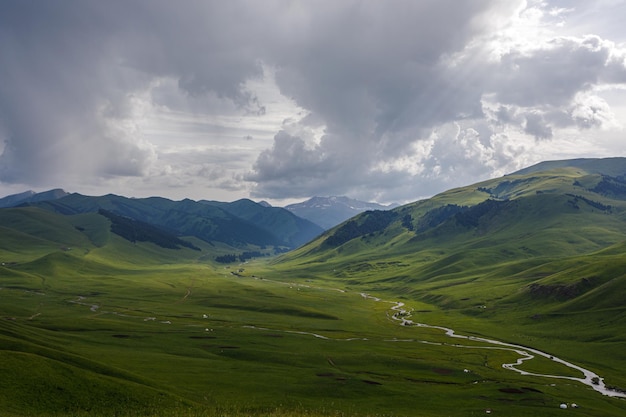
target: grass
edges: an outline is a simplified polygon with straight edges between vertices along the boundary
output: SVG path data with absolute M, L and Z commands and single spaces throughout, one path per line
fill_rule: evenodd
M 507 351 L 457 348 L 437 329 L 403 328 L 389 319 L 391 304 L 363 298 L 353 284 L 336 287 L 337 277 L 320 275 L 313 279 L 260 262 L 229 268 L 200 263 L 112 268 L 96 252 L 87 256 L 61 252 L 7 269 L 12 275 L 2 275 L 0 335 L 0 362 L 4 377 L 0 391 L 0 408 L 10 416 L 34 415 L 178 415 L 182 416 L 253 415 L 283 416 L 302 415 L 420 415 L 427 416 L 484 414 L 485 408 L 506 410 L 507 415 L 551 415 L 560 402 L 572 397 L 587 406 L 588 415 L 621 415 L 620 400 L 607 399 L 580 384 L 527 377 L 501 369 L 501 363 L 515 361 L 516 355 Z M 410 302 L 420 319 L 492 336 L 505 335 L 481 321 L 428 303 Z M 372 273 L 392 275 L 407 268 L 400 262 L 362 266 Z M 541 360 L 528 365 L 528 371 L 561 372 L 551 361 Z
M 565 175 L 509 176 L 503 184 L 488 182 L 477 185 L 505 197 L 525 196 L 523 200 L 506 203 L 507 211 L 494 211 L 489 219 L 478 219 L 473 229 L 451 221 L 417 235 L 396 223 L 332 249 L 323 244 L 324 237 L 278 258 L 257 260 L 239 265 L 214 264 L 214 256 L 233 252 L 229 246 L 192 240 L 203 251 L 164 249 L 149 243 L 131 243 L 108 231 L 108 223 L 99 215 L 60 216 L 33 209 L 9 211 L 0 223 L 0 368 L 0 414 L 11 416 L 462 416 L 493 414 L 512 416 L 554 416 L 562 402 L 579 404 L 581 409 L 568 411 L 584 416 L 624 416 L 626 400 L 603 396 L 577 381 L 524 375 L 504 369 L 501 364 L 516 362 L 518 353 L 480 341 L 481 337 L 535 348 L 599 373 L 609 385 L 626 388 L 626 346 L 624 294 L 626 290 L 624 202 L 610 201 L 613 211 L 600 210 L 579 199 L 574 208 L 571 195 L 551 196 L 543 190 L 558 187 L 592 200 L 596 197 L 579 187 L 571 190 L 576 172 L 565 170 Z M 443 204 L 478 204 L 490 195 L 476 187 L 463 187 L 401 209 L 415 217 Z M 474 339 L 450 339 L 441 329 L 402 325 L 392 317 L 394 302 L 403 302 L 415 322 L 448 327 Z M 579 372 L 542 357 L 521 364 L 519 368 L 532 373 L 580 377 Z

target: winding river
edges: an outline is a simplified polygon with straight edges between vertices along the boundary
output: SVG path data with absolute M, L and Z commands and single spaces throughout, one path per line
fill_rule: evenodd
M 391 317 L 395 320 L 400 322 L 403 326 L 413 326 L 427 328 L 438 329 L 444 332 L 448 337 L 476 341 L 494 345 L 491 347 L 471 346 L 455 344 L 450 346 L 473 349 L 499 349 L 513 351 L 521 356 L 515 363 L 508 363 L 502 364 L 502 368 L 517 372 L 523 375 L 572 380 L 587 385 L 596 391 L 606 396 L 626 398 L 626 393 L 610 389 L 604 384 L 604 379 L 597 374 L 591 371 L 572 363 L 536 349 L 481 337 L 460 335 L 454 330 L 446 327 L 430 325 L 422 323 L 417 323 L 411 320 L 411 311 L 404 309 L 405 304 L 401 302 L 395 302 L 385 301 L 379 298 L 371 296 L 364 293 L 360 293 L 363 298 L 370 299 L 379 302 L 388 302 L 395 305 L 390 309 L 395 312 Z M 533 359 L 535 355 L 544 357 L 559 363 L 582 373 L 585 378 L 579 378 L 568 376 L 541 374 L 528 372 L 517 368 L 525 361 Z
M 383 300 L 365 293 L 359 294 L 365 299 L 393 304 L 391 318 L 403 326 L 428 328 L 441 330 L 447 336 L 451 338 L 481 342 L 493 346 L 474 346 L 458 344 L 449 344 L 411 339 L 413 341 L 437 345 L 471 349 L 496 349 L 512 351 L 521 356 L 515 363 L 503 363 L 502 368 L 525 375 L 576 381 L 586 385 L 606 396 L 613 397 L 626 398 L 626 393 L 614 390 L 606 386 L 604 379 L 594 372 L 545 352 L 532 348 L 482 337 L 462 335 L 450 328 L 411 321 L 412 311 L 405 309 L 405 304 L 401 302 Z M 542 356 L 584 374 L 583 378 L 561 375 L 553 375 L 528 372 L 518 368 L 523 362 L 531 360 L 537 356 Z M 337 340 L 315 333 L 300 331 L 283 331 L 289 333 L 308 335 L 318 338 L 329 340 Z M 263 279 L 264 281 L 296 287 L 312 288 L 311 286 Z M 348 339 L 338 339 L 344 341 L 369 340 L 365 338 L 350 338 Z M 244 326 L 260 330 L 276 330 L 253 326 Z M 331 290 L 346 292 L 340 289 L 316 288 L 322 290 Z
M 367 300 L 392 304 L 390 318 L 403 326 L 410 327 L 420 327 L 441 330 L 447 336 L 451 338 L 485 343 L 493 346 L 486 346 L 440 343 L 430 341 L 413 339 L 402 340 L 398 339 L 388 340 L 395 342 L 408 341 L 470 349 L 498 349 L 514 352 L 520 356 L 516 362 L 501 364 L 504 369 L 517 372 L 523 375 L 570 380 L 579 382 L 606 396 L 626 398 L 626 392 L 614 390 L 606 386 L 604 379 L 592 371 L 539 350 L 532 348 L 482 337 L 461 335 L 451 328 L 416 322 L 412 320 L 412 310 L 407 310 L 403 302 L 383 300 L 362 292 L 360 296 Z M 538 356 L 542 356 L 584 374 L 584 379 L 570 376 L 541 374 L 528 372 L 518 368 L 523 363 L 532 359 Z M 326 340 L 355 341 L 367 341 L 367 338 L 355 338 L 337 339 L 310 332 L 290 330 L 280 330 L 285 333 L 307 335 Z M 254 277 L 266 282 L 277 284 L 321 290 L 347 292 L 341 289 L 313 287 L 308 285 L 283 282 Z M 91 311 L 97 312 L 100 306 L 84 302 L 85 297 L 80 296 L 75 300 L 69 302 L 89 306 Z M 255 326 L 242 326 L 251 329 L 270 331 L 279 331 L 279 330 Z M 124 315 L 116 312 L 100 312 L 120 315 Z M 155 320 L 155 317 L 148 317 L 143 320 Z M 172 324 L 169 320 L 161 323 Z

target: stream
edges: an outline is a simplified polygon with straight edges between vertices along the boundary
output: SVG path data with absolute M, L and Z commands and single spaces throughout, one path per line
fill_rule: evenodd
M 471 346 L 455 344 L 449 345 L 455 347 L 473 349 L 499 349 L 513 351 L 521 356 L 515 363 L 508 363 L 502 364 L 502 368 L 517 372 L 523 375 L 572 380 L 587 385 L 596 391 L 606 396 L 626 398 L 626 393 L 610 389 L 605 385 L 604 380 L 598 374 L 572 363 L 536 349 L 481 337 L 460 335 L 454 330 L 446 327 L 430 325 L 422 323 L 417 323 L 411 320 L 411 311 L 404 309 L 405 304 L 401 302 L 395 302 L 385 301 L 379 298 L 371 296 L 364 293 L 360 293 L 363 298 L 370 299 L 379 302 L 388 302 L 395 305 L 390 309 L 394 311 L 392 319 L 398 321 L 404 326 L 410 326 L 437 329 L 443 331 L 448 337 L 476 341 L 494 345 L 491 347 Z M 579 378 L 567 376 L 541 374 L 528 372 L 517 368 L 525 361 L 533 359 L 535 355 L 544 357 L 578 371 L 584 375 L 584 378 Z M 437 344 L 432 342 L 427 342 L 431 344 Z M 438 345 L 444 345 L 442 342 Z
M 412 310 L 406 310 L 403 302 L 384 300 L 365 293 L 359 293 L 364 299 L 373 301 L 393 304 L 390 310 L 394 313 L 389 317 L 404 327 L 420 327 L 441 330 L 447 336 L 455 339 L 468 340 L 485 343 L 493 346 L 470 346 L 456 343 L 452 344 L 413 339 L 393 339 L 388 341 L 395 342 L 410 341 L 442 346 L 447 346 L 470 349 L 498 349 L 514 352 L 520 356 L 516 362 L 502 364 L 502 368 L 519 373 L 522 375 L 569 380 L 579 382 L 606 396 L 626 398 L 626 392 L 614 390 L 606 386 L 604 379 L 594 372 L 545 352 L 532 348 L 482 337 L 461 335 L 451 328 L 416 322 L 412 320 Z M 561 375 L 551 375 L 528 372 L 518 368 L 526 361 L 532 360 L 536 356 L 541 356 L 575 370 L 583 374 L 584 378 Z M 355 338 L 337 339 L 310 332 L 289 330 L 282 330 L 282 332 L 312 336 L 321 339 L 343 341 L 367 341 L 367 338 Z M 338 291 L 345 294 L 346 290 L 327 288 L 312 287 L 308 285 L 282 282 L 253 277 L 264 281 L 294 287 L 312 288 L 322 290 Z M 84 302 L 87 297 L 79 296 L 77 300 L 69 301 L 73 303 L 88 306 L 92 312 L 97 312 L 101 306 Z M 247 325 L 242 327 L 265 331 L 279 331 L 275 329 Z M 155 317 L 148 317 L 143 320 L 155 320 Z M 116 314 L 122 316 L 123 314 L 115 312 L 101 312 Z M 169 320 L 161 323 L 172 324 Z M 185 298 L 190 294 L 189 290 Z
M 515 363 L 502 363 L 502 368 L 519 373 L 523 375 L 577 381 L 606 396 L 613 397 L 626 398 L 626 392 L 614 390 L 606 386 L 604 379 L 594 372 L 545 352 L 532 348 L 482 337 L 462 335 L 450 328 L 411 321 L 412 311 L 406 309 L 403 302 L 383 300 L 365 293 L 359 293 L 364 299 L 393 304 L 391 319 L 398 322 L 403 326 L 410 327 L 420 327 L 441 330 L 447 336 L 451 338 L 474 341 L 489 344 L 494 346 L 473 346 L 458 344 L 437 343 L 429 341 L 412 339 L 407 341 L 414 341 L 436 345 L 472 349 L 500 349 L 514 352 L 521 356 Z M 585 378 L 580 378 L 562 375 L 553 375 L 528 372 L 518 368 L 526 361 L 532 360 L 536 356 L 541 356 L 575 370 L 583 374 Z M 351 341 L 359 340 L 364 341 L 369 340 L 365 338 L 336 339 L 314 333 L 301 331 L 283 331 L 289 333 L 307 335 L 326 340 Z M 308 285 L 290 283 L 261 279 L 269 282 L 297 287 L 314 288 Z M 255 326 L 243 326 L 247 328 L 261 330 L 276 330 Z M 321 290 L 334 290 L 342 292 L 347 291 L 339 289 L 320 288 L 314 287 Z M 390 341 L 398 342 L 403 341 L 395 339 Z
M 613 397 L 626 398 L 626 392 L 618 391 L 607 387 L 603 378 L 594 372 L 545 352 L 533 348 L 481 337 L 460 335 L 455 330 L 444 327 L 411 321 L 412 311 L 404 309 L 405 305 L 403 302 L 383 300 L 365 293 L 359 293 L 365 299 L 393 304 L 391 319 L 398 322 L 403 326 L 428 328 L 441 330 L 447 337 L 486 343 L 494 346 L 473 346 L 458 344 L 450 344 L 411 339 L 413 341 L 443 346 L 449 346 L 470 349 L 496 349 L 512 351 L 521 356 L 515 363 L 502 363 L 502 368 L 519 373 L 523 375 L 577 381 L 606 396 Z M 562 375 L 553 375 L 528 372 L 518 368 L 526 361 L 532 360 L 536 356 L 542 356 L 584 374 L 584 378 L 580 378 Z M 300 331 L 284 331 L 290 333 L 309 335 L 320 339 L 345 341 L 364 340 L 369 340 L 364 338 L 334 339 L 318 334 Z M 321 290 L 330 290 L 342 292 L 347 291 L 339 289 L 312 287 L 308 285 L 261 279 L 268 282 L 296 287 L 314 288 Z M 264 328 L 253 326 L 243 326 L 260 330 L 271 330 Z

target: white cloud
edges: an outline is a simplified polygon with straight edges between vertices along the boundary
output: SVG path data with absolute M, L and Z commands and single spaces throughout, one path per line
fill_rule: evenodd
M 335 194 L 402 201 L 513 170 L 526 164 L 564 156 L 609 156 L 623 151 L 619 141 L 626 116 L 626 98 L 614 92 L 626 85 L 626 32 L 617 18 L 625 4 L 608 2 L 518 1 L 395 0 L 388 3 L 356 1 L 287 2 L 282 0 L 214 2 L 121 1 L 89 2 L 71 0 L 60 4 L 14 2 L 5 6 L 0 17 L 0 103 L 0 188 L 14 183 L 96 189 L 124 194 L 152 193 L 173 196 L 203 196 L 210 192 L 231 199 L 247 196 L 276 199 Z

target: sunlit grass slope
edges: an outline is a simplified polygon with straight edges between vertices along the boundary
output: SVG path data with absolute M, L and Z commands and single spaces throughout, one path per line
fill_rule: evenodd
M 377 415 L 460 416 L 492 409 L 512 415 L 551 415 L 561 402 L 570 397 L 586 406 L 587 415 L 619 415 L 625 410 L 617 403 L 579 384 L 524 377 L 501 369 L 500 363 L 515 361 L 516 355 L 510 351 L 460 349 L 447 342 L 441 330 L 405 328 L 389 319 L 391 304 L 367 299 L 358 292 L 330 286 L 324 274 L 307 280 L 280 270 L 269 271 L 262 263 L 229 267 L 198 263 L 114 267 L 85 255 L 59 252 L 9 268 L 10 279 L 3 269 L 2 316 L 0 323 L 0 362 L 3 372 L 0 408 L 9 415 Z M 451 319 L 446 310 L 429 303 L 405 299 L 431 320 Z M 538 362 L 531 369 L 572 374 L 549 362 Z
M 306 276 L 324 275 L 337 285 L 356 286 L 375 293 L 426 303 L 445 313 L 435 321 L 449 324 L 462 323 L 464 328 L 487 334 L 498 335 L 504 339 L 564 353 L 577 360 L 604 369 L 618 386 L 626 386 L 626 379 L 620 370 L 626 369 L 626 334 L 625 319 L 626 269 L 626 184 L 623 180 L 626 166 L 623 158 L 579 163 L 542 164 L 550 171 L 530 169 L 506 177 L 448 191 L 429 199 L 398 208 L 376 229 L 371 213 L 365 213 L 328 232 L 315 241 L 277 259 L 275 268 Z
M 536 348 L 599 373 L 612 386 L 626 388 L 626 334 L 623 298 L 626 285 L 624 206 L 620 178 L 612 171 L 610 178 L 580 167 L 559 166 L 555 171 L 522 173 L 462 188 L 398 208 L 388 214 L 367 213 L 349 221 L 304 246 L 277 259 L 226 265 L 214 263 L 215 256 L 234 250 L 227 245 L 187 239 L 200 250 L 184 247 L 171 250 L 150 242 L 132 242 L 110 231 L 110 220 L 95 213 L 67 216 L 25 208 L 0 212 L 0 403 L 0 415 L 17 416 L 467 416 L 475 415 L 544 416 L 568 414 L 617 417 L 626 414 L 626 400 L 604 396 L 577 381 L 519 374 L 502 368 L 502 364 L 518 361 L 520 354 L 473 339 L 451 339 L 440 329 L 401 325 L 390 308 L 403 301 L 415 322 L 451 327 L 461 334 L 486 337 Z M 545 357 L 525 362 L 520 368 L 530 372 L 581 378 L 580 372 Z M 560 410 L 560 403 L 579 403 L 580 409 Z

